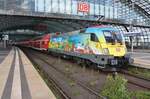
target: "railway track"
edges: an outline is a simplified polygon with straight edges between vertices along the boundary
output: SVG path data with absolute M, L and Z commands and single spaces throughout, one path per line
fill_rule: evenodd
M 150 90 L 149 83 L 150 81 L 146 79 L 140 78 L 142 77 L 137 77 L 126 72 L 122 70 L 119 72 L 117 73 L 125 76 L 124 77 L 128 80 L 128 83 L 134 86 L 138 86 L 141 90 L 142 89 Z M 105 99 L 105 97 L 101 96 L 98 91 L 95 90 L 82 82 L 73 78 L 73 77 L 67 75 L 68 78 L 71 79 L 77 83 L 75 84 L 77 84 L 84 89 L 88 91 L 92 94 L 100 98 Z M 55 67 L 53 63 L 49 63 L 47 59 L 45 59 L 51 56 L 45 54 L 45 58 L 41 57 L 42 55 L 33 53 L 35 55 L 33 56 L 39 59 L 47 64 L 58 72 L 61 73 L 61 74 L 66 76 L 66 73 L 62 71 L 56 67 Z M 67 95 L 65 96 L 69 98 L 62 98 L 65 99 L 70 99 L 70 98 L 61 88 L 61 87 L 56 88 L 61 90 L 59 91 L 62 91 L 64 95 Z M 56 81 L 52 78 L 48 78 L 51 79 L 52 79 L 53 82 L 56 83 L 55 87 L 56 86 L 59 86 Z M 104 72 L 105 75 L 109 74 L 105 72 Z M 44 53 L 39 52 L 42 54 Z M 44 70 L 43 72 L 45 72 Z
M 52 64 L 47 61 L 48 60 L 44 58 L 37 54 L 33 53 L 31 54 L 34 54 L 34 58 L 35 57 L 42 61 L 54 69 L 61 74 L 72 80 L 81 87 L 85 90 L 89 91 L 89 93 L 98 97 L 98 99 L 100 98 L 101 99 L 106 99 L 106 97 L 100 95 L 99 92 L 96 91 L 91 88 L 82 82 L 77 80 L 72 77 L 68 75 L 66 75 L 66 73 L 57 68 Z M 54 82 L 54 84 L 57 90 L 58 89 L 60 91 L 64 98 L 65 99 L 70 99 L 72 98 L 68 96 L 70 95 L 68 95 L 61 89 L 57 83 L 57 81 L 49 76 L 48 77 L 53 84 Z M 42 68 L 38 68 L 44 71 L 42 72 L 45 72 Z M 33 61 L 31 58 L 30 59 Z M 47 74 L 48 76 L 48 73 Z
M 125 70 L 121 70 L 119 73 L 119 74 L 124 75 L 127 80 L 128 78 L 128 83 L 133 84 L 137 86 L 141 87 L 145 89 L 150 90 L 150 80 L 149 79 L 145 79 L 145 78 L 133 75 L 129 73 L 127 73 L 129 72 Z
M 49 83 L 51 83 L 52 86 L 51 87 L 56 90 L 54 91 L 57 92 L 61 97 L 61 99 L 71 99 L 71 97 L 67 95 L 67 93 L 63 91 L 64 90 L 60 87 L 59 86 L 55 80 L 53 80 L 55 79 L 50 77 L 50 76 L 47 76 L 46 79 L 48 79 Z M 39 68 L 37 69 L 45 75 L 49 75 L 43 71 L 43 70 Z
M 119 71 L 118 73 L 122 75 L 123 74 L 124 75 L 127 80 L 128 78 L 128 83 L 139 87 L 143 89 L 150 90 L 150 80 L 145 78 L 133 75 L 128 73 L 125 69 L 121 69 L 120 73 Z M 108 73 L 106 72 L 103 74 L 108 75 Z M 131 80 L 134 79 L 136 80 Z M 130 80 L 129 78 L 130 76 Z M 110 72 L 109 71 L 109 73 L 110 73 Z M 132 77 L 132 78 L 131 79 L 131 77 Z
M 55 93 L 55 94 L 60 95 L 57 97 L 60 97 L 62 99 L 71 99 L 71 97 L 67 95 L 67 93 L 63 91 L 63 89 L 58 85 L 56 80 L 54 78 L 50 77 L 48 73 L 43 70 L 45 69 L 43 69 L 39 66 L 38 65 L 35 61 L 34 63 L 34 61 L 28 53 L 25 54 L 28 56 L 28 57 L 32 62 L 37 70 L 44 79 L 47 79 L 50 84 L 50 86 L 48 83 L 48 87 L 49 85 L 50 87 Z
M 142 79 L 146 81 L 149 81 L 150 83 L 150 79 L 145 78 L 141 76 L 139 76 L 129 73 L 126 69 L 122 69 L 120 72 L 124 74 L 132 76 L 137 78 Z

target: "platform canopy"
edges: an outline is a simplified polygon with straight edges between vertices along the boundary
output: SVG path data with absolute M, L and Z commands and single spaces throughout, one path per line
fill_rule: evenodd
M 69 31 L 73 29 L 78 29 L 78 27 L 81 28 L 84 26 L 91 25 L 91 22 L 87 22 L 82 25 L 82 21 L 77 21 L 80 20 L 93 21 L 92 24 L 96 24 L 101 22 L 94 22 L 97 21 L 104 21 L 111 24 L 113 23 L 124 24 L 131 24 L 143 26 L 150 26 L 150 1 L 148 0 L 0 0 L 0 31 L 14 30 L 19 29 L 26 29 L 39 30 L 38 28 L 42 27 L 43 28 L 45 24 L 49 29 L 48 32 L 63 31 Z M 69 24 L 69 28 L 68 25 L 64 25 L 65 23 Z M 71 21 L 66 19 L 72 19 Z M 58 17 L 60 20 L 57 21 Z M 58 25 L 56 26 L 54 28 L 54 25 Z M 41 19 L 41 18 L 45 18 L 46 19 Z M 55 19 L 56 20 L 51 20 L 51 19 Z M 47 31 L 46 28 L 45 31 Z M 63 28 L 64 30 L 61 29 Z
M 10 32 L 20 30 L 26 31 L 32 30 L 30 31 L 35 31 L 36 33 L 32 32 L 28 32 L 27 34 L 35 34 L 38 32 L 41 33 L 63 32 L 67 32 L 87 27 L 93 25 L 98 25 L 102 24 L 111 26 L 117 28 L 120 32 L 124 33 L 129 32 L 142 32 L 144 40 L 145 38 L 146 40 L 144 41 L 150 42 L 150 35 L 149 37 L 150 31 L 150 1 L 148 0 L 0 0 L 0 35 L 5 33 L 9 34 L 8 32 L 16 34 L 18 34 L 21 32 Z

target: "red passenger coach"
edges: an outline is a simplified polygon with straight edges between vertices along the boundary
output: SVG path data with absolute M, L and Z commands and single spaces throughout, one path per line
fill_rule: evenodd
M 36 37 L 30 40 L 28 40 L 19 42 L 18 41 L 16 45 L 27 47 L 33 48 L 34 49 L 41 50 L 45 51 L 48 50 L 48 47 L 50 39 L 50 34 L 44 34 L 46 35 Z
M 42 50 L 47 50 L 48 48 L 48 46 L 50 38 L 50 34 L 45 34 L 47 35 L 40 36 L 33 39 L 32 39 L 31 43 L 31 47 L 35 49 Z

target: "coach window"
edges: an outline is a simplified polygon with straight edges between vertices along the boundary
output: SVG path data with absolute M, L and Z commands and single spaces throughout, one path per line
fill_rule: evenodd
M 43 46 L 45 42 L 46 41 L 42 41 Z
M 97 36 L 93 33 L 91 33 L 91 39 L 90 37 L 91 41 L 98 42 L 98 40 Z

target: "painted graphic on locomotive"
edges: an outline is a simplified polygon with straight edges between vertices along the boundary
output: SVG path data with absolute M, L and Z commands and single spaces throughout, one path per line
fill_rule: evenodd
M 111 27 L 103 26 L 93 26 L 87 28 L 71 32 L 63 33 L 53 33 L 47 34 L 38 38 L 33 39 L 25 42 L 28 45 L 24 45 L 24 46 L 31 47 L 38 50 L 42 50 L 61 56 L 66 57 L 66 56 L 72 59 L 73 58 L 77 58 L 80 60 L 97 64 L 97 67 L 103 68 L 107 67 L 116 66 L 122 67 L 121 66 L 133 63 L 133 59 L 127 54 L 127 50 L 126 48 L 124 39 L 123 34 L 122 34 L 117 30 Z M 24 42 L 20 42 L 21 45 L 25 44 L 24 43 Z M 30 43 L 31 41 L 32 43 L 32 44 Z
M 96 26 L 98 27 L 91 27 L 78 32 L 73 32 L 57 35 L 52 35 L 50 39 L 49 46 L 49 48 L 55 48 L 61 50 L 75 52 L 83 54 L 96 54 L 100 55 L 103 54 L 117 56 L 124 56 L 126 53 L 126 47 L 124 42 L 124 38 L 123 35 L 113 28 L 104 27 L 100 27 Z

